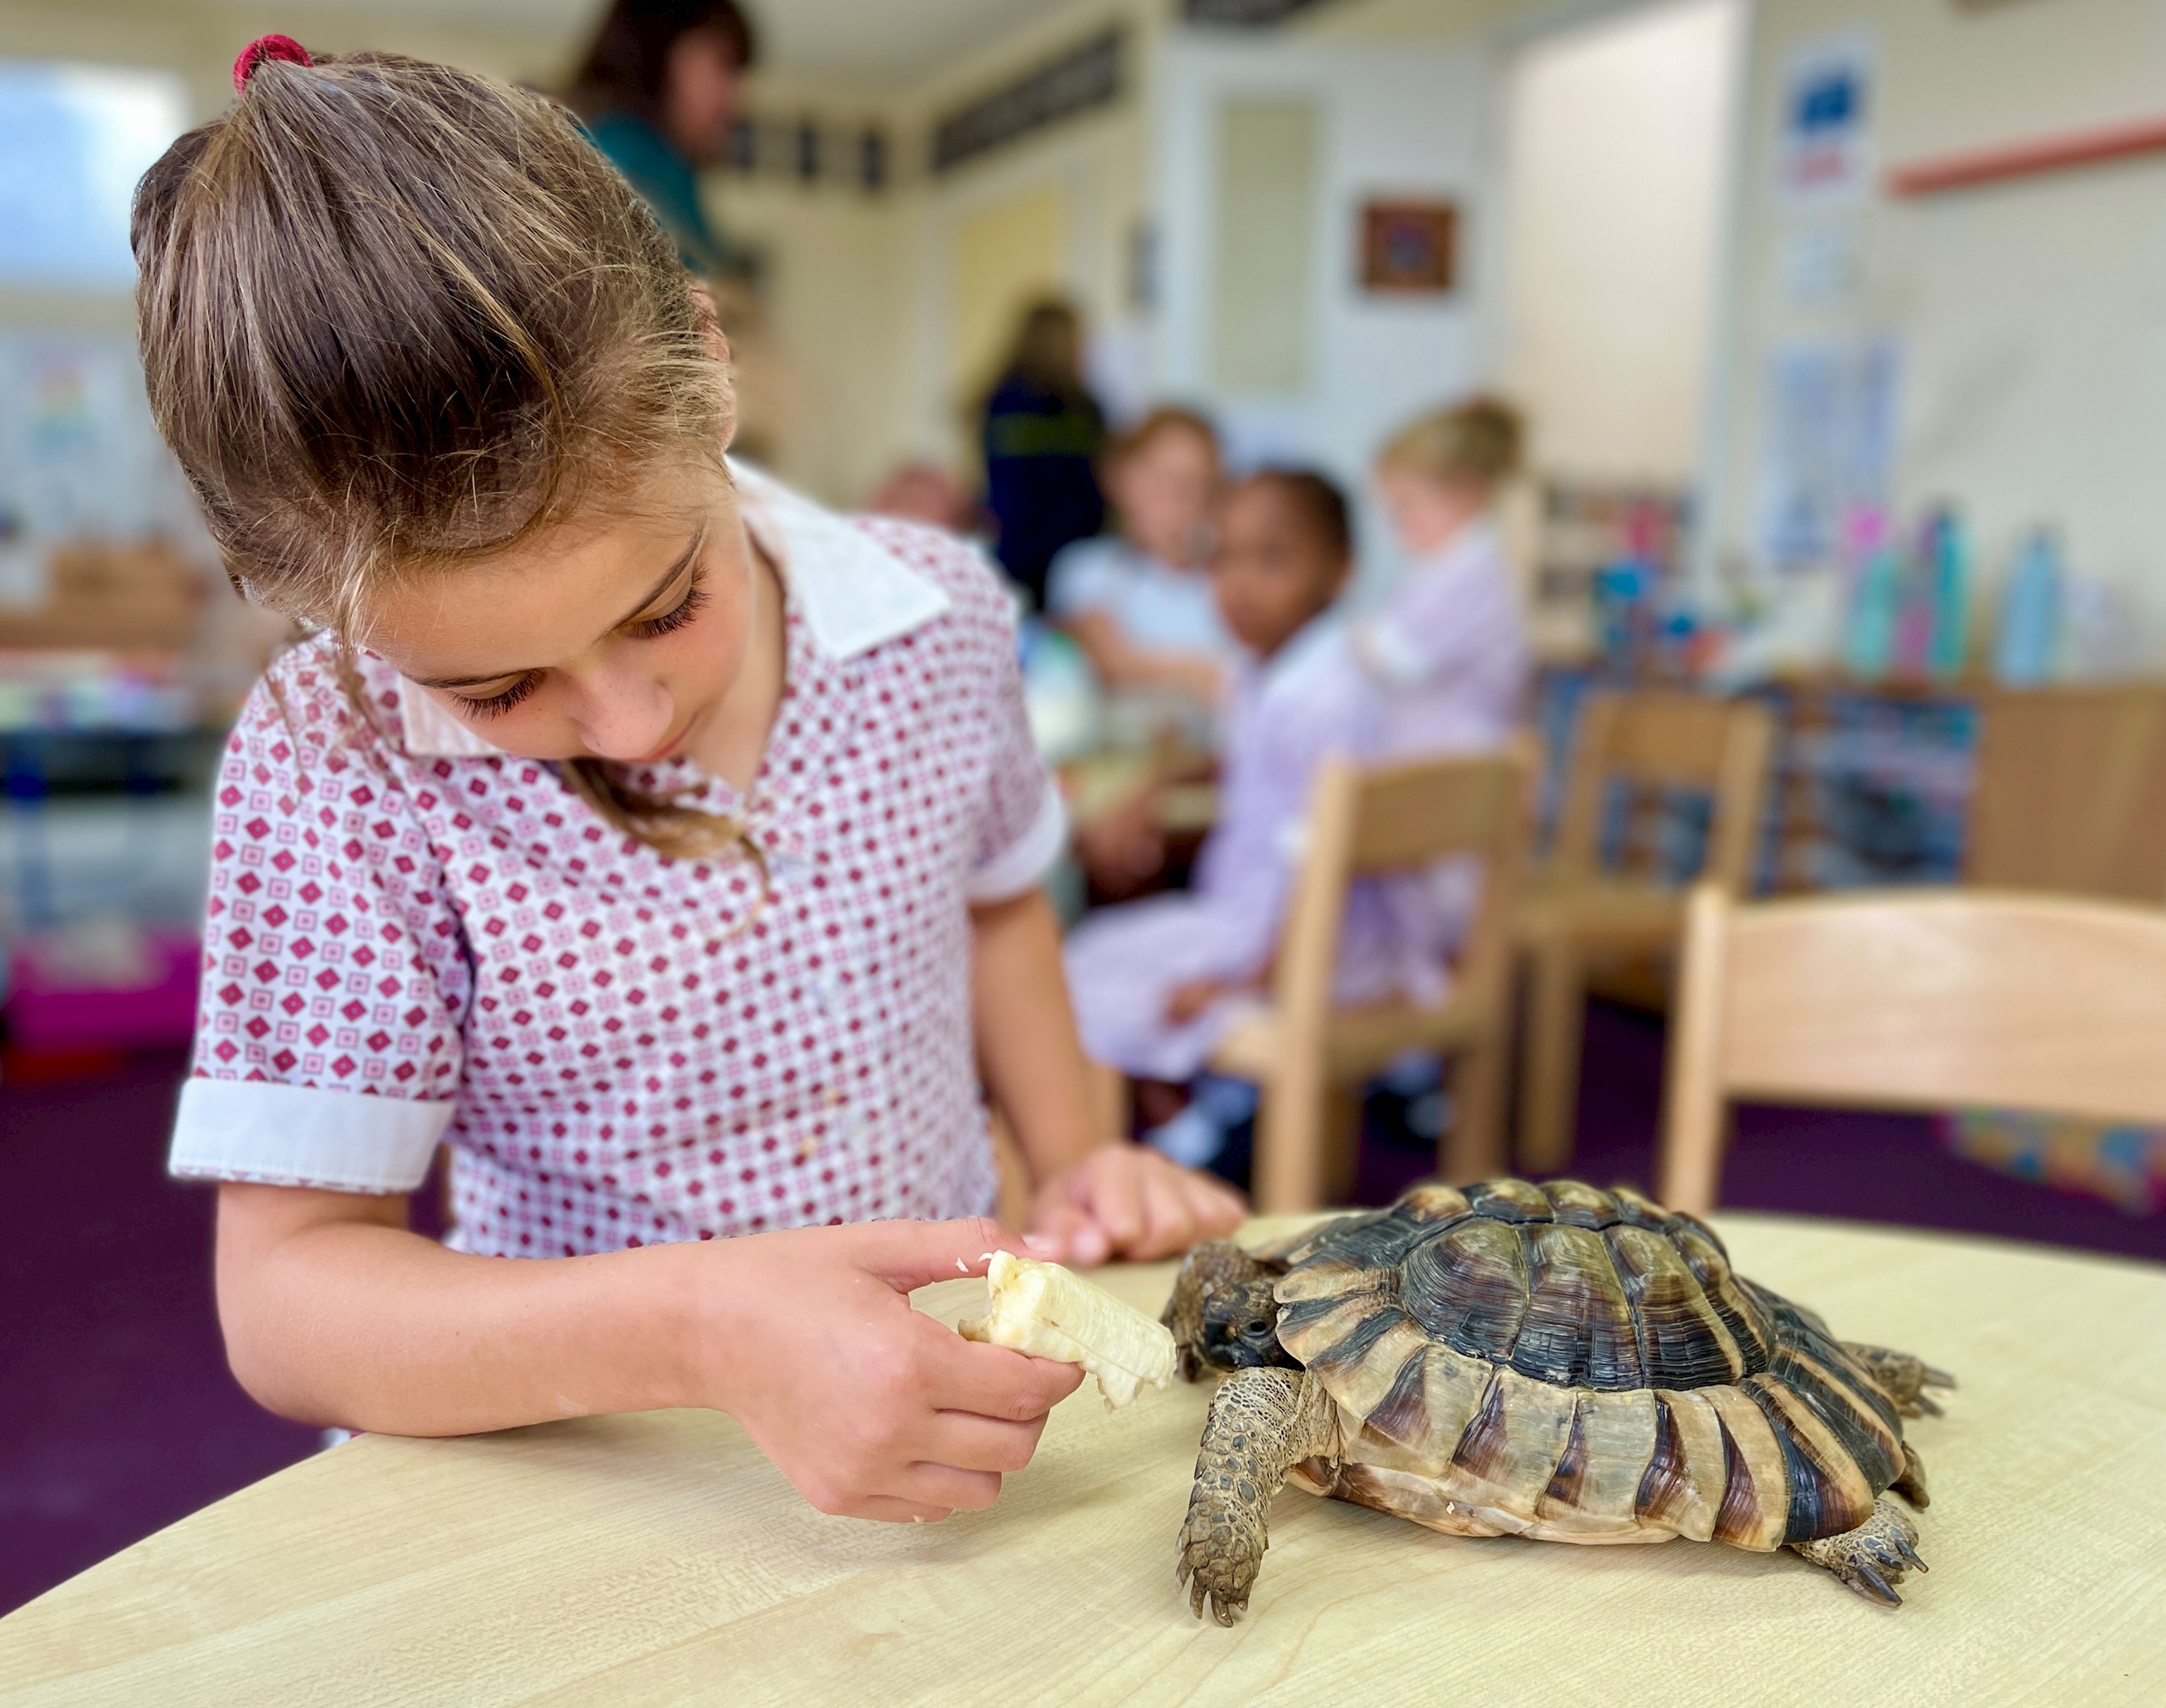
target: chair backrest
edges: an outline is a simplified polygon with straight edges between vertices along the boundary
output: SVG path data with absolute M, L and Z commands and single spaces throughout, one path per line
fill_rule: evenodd
M 1618 783 L 1639 789 L 1674 789 L 1706 793 L 1712 807 L 1703 878 L 1735 894 L 1750 891 L 1775 735 L 1773 717 L 1763 704 L 1746 699 L 1723 699 L 1674 690 L 1591 693 L 1581 715 L 1556 838 L 1552 865 L 1560 872 L 1585 876 L 1598 869 L 1609 790 Z
M 1275 1000 L 1281 1013 L 1318 1022 L 1330 1004 L 1342 920 L 1350 886 L 1356 878 L 1421 869 L 1460 855 L 1480 861 L 1482 867 L 1482 896 L 1458 958 L 1455 983 L 1462 989 L 1500 987 L 1509 967 L 1509 914 L 1532 832 L 1533 744 L 1523 738 L 1493 753 L 1395 763 L 1366 769 L 1344 759 L 1326 762 L 1313 787 L 1301 869 L 1281 941 Z
M 2166 903 L 2166 684 L 2143 683 L 2108 687 L 1999 690 L 1983 695 L 1976 783 L 1967 841 L 1965 879 L 1985 887 L 2044 890 Z
M 2166 1124 L 2166 909 L 2036 894 L 1946 890 L 1875 893 L 1740 905 L 1714 885 L 1698 886 L 1690 899 L 1680 1000 L 1673 1019 L 1658 1194 L 1672 1208 L 1704 1214 L 1715 1202 L 1730 1099 L 1930 1110 L 1973 1104 L 2106 1120 Z

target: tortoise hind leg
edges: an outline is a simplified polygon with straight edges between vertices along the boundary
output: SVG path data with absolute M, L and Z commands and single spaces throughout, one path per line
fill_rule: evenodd
M 1922 1572 L 1928 1569 L 1915 1551 L 1916 1529 L 1899 1507 L 1883 1496 L 1876 1501 L 1873 1516 L 1856 1529 L 1829 1537 L 1788 1545 L 1810 1563 L 1831 1571 L 1855 1592 L 1877 1604 L 1891 1608 L 1902 1605 L 1894 1587 L 1911 1568 Z
M 1930 1365 L 1915 1355 L 1888 1348 L 1846 1342 L 1844 1349 L 1860 1363 L 1902 1416 L 1939 1415 L 1941 1409 L 1926 1389 L 1952 1389 L 1957 1384 L 1953 1377 Z

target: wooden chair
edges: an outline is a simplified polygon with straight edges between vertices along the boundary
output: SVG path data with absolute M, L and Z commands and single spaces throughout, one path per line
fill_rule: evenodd
M 1936 1110 L 1968 1104 L 2121 1121 L 2166 1122 L 2166 909 L 2039 894 L 1947 891 L 1878 892 L 1741 906 L 1714 885 L 1701 885 L 1691 896 L 1679 1000 L 1673 1019 L 1657 1194 L 1669 1207 L 1702 1215 L 1715 1207 L 1729 1101 L 1738 1097 L 1799 1104 Z
M 1519 904 L 1515 934 L 1527 973 L 1528 1028 L 1521 1080 L 1519 1157 L 1529 1173 L 1552 1173 L 1567 1166 L 1572 1152 L 1583 1016 L 1590 968 L 1671 949 L 1683 926 L 1685 891 L 1654 876 L 1603 868 L 1601 844 L 1613 786 L 1706 793 L 1713 804 L 1702 878 L 1736 895 L 1751 890 L 1775 732 L 1769 710 L 1754 701 L 1716 699 L 1675 691 L 1592 695 L 1581 719 L 1551 856 Z
M 1497 1173 L 1502 1162 L 1502 1100 L 1509 1043 L 1510 913 L 1530 833 L 1531 754 L 1518 746 L 1503 754 L 1398 764 L 1366 771 L 1342 761 L 1327 765 L 1313 790 L 1306 852 L 1280 946 L 1270 1004 L 1229 1028 L 1211 1062 L 1216 1071 L 1256 1083 L 1261 1090 L 1253 1175 L 1255 1207 L 1265 1215 L 1311 1210 L 1342 1198 L 1351 1182 L 1361 1084 L 1402 1052 L 1416 1048 L 1452 1054 L 1455 1120 L 1440 1143 L 1440 1172 L 1461 1181 Z M 1348 1010 L 1334 1007 L 1332 991 L 1348 891 L 1357 878 L 1420 869 L 1455 856 L 1474 857 L 1484 868 L 1481 898 L 1459 953 L 1448 998 L 1433 1009 L 1399 1000 Z
M 2149 902 L 2166 901 L 2166 684 L 1994 690 L 1981 696 L 1977 775 L 1966 850 L 1965 881 L 1986 888 L 2035 889 Z

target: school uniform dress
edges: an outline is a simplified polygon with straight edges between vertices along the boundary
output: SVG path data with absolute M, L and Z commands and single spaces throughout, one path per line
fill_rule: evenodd
M 1413 564 L 1378 607 L 1350 627 L 1351 656 L 1386 694 L 1381 755 L 1390 759 L 1410 759 L 1495 750 L 1524 718 L 1531 667 L 1521 599 L 1499 533 L 1486 517 L 1463 527 L 1438 551 Z M 1480 899 L 1481 872 L 1472 862 L 1451 859 L 1424 872 L 1403 874 L 1386 885 L 1387 902 L 1401 953 L 1418 981 L 1455 954 Z M 1424 984 L 1430 995 L 1440 994 L 1441 984 Z
M 1023 717 L 1011 602 L 991 567 L 953 538 L 898 521 L 838 519 L 740 467 L 747 525 L 786 585 L 787 687 L 749 798 L 684 761 L 626 769 L 633 786 L 741 824 L 744 846 L 707 860 L 671 860 L 610 826 L 547 764 L 499 752 L 376 658 L 357 657 L 363 715 L 325 637 L 279 660 L 245 708 L 220 768 L 195 1073 L 184 1087 L 170 1160 L 176 1174 L 373 1193 L 410 1192 L 447 1143 L 457 1248 L 499 1255 L 557 1256 L 802 1225 L 985 1212 L 996 1187 L 974 1065 L 969 906 L 1027 892 L 1059 856 L 1066 825 Z
M 1354 622 L 1350 631 L 1354 656 L 1388 695 L 1384 751 L 1396 757 L 1492 749 L 1506 739 L 1524 715 L 1531 667 L 1521 599 L 1498 530 L 1485 519 L 1462 528 L 1437 551 L 1412 566 L 1376 609 Z
M 1364 761 L 1378 752 L 1384 737 L 1385 698 L 1350 656 L 1343 622 L 1329 614 L 1315 620 L 1265 662 L 1246 662 L 1237 672 L 1230 703 L 1218 821 L 1201 853 L 1189 891 L 1103 909 L 1086 918 L 1070 936 L 1065 963 L 1083 1042 L 1091 1057 L 1133 1076 L 1179 1082 L 1193 1078 L 1248 998 L 1229 997 L 1183 1025 L 1165 1020 L 1165 1003 L 1177 987 L 1197 980 L 1251 980 L 1265 968 L 1276 948 L 1299 861 L 1309 795 L 1317 770 L 1334 755 Z M 1434 989 L 1436 973 L 1408 967 L 1387 888 L 1364 883 L 1352 895 L 1342 937 L 1336 995 L 1343 1004 L 1371 1001 L 1408 988 Z

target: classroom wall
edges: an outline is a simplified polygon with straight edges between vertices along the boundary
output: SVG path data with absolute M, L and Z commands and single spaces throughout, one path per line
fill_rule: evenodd
M 1164 389 L 1213 405 L 1224 417 L 1239 448 L 1255 456 L 1309 458 L 1358 481 L 1381 438 L 1412 413 L 1465 392 L 1479 376 L 1487 282 L 1492 162 L 1487 144 L 1493 78 L 1485 49 L 1433 45 L 1382 48 L 1297 34 L 1250 39 L 1181 31 L 1166 45 L 1154 142 L 1160 252 L 1156 371 Z M 1230 104 L 1305 103 L 1315 113 L 1313 179 L 1307 241 L 1307 348 L 1297 382 L 1270 390 L 1226 384 L 1212 335 L 1223 295 L 1244 282 L 1220 277 L 1216 208 L 1223 172 L 1222 114 Z M 1359 274 L 1361 206 L 1371 198 L 1440 199 L 1459 208 L 1458 282 L 1449 294 L 1399 297 L 1364 291 Z
M 1759 0 L 1751 56 L 1735 266 L 1735 331 L 1726 351 L 1731 387 L 1712 460 L 1714 540 L 1733 564 L 1763 558 L 1757 508 L 1764 491 L 1773 361 L 1786 347 L 1887 335 L 1896 360 L 1893 498 L 1907 512 L 1942 497 L 1957 500 L 1972 520 L 1989 576 L 1997 576 L 2020 530 L 2042 520 L 2061 526 L 2074 570 L 2106 580 L 2126 598 L 2142 656 L 2156 662 L 2166 627 L 2166 482 L 2158 470 L 2166 413 L 2166 155 L 1909 200 L 1874 190 L 1849 207 L 1802 212 L 1778 192 L 1774 176 L 1784 66 L 1800 45 L 1836 31 L 1862 29 L 1877 58 L 1871 131 L 1880 167 L 2166 113 L 2166 8 L 2153 0 L 2021 0 L 1974 12 L 1938 0 Z
M 1695 477 L 1703 446 L 1703 413 L 1730 165 L 1727 154 L 1745 8 L 1737 0 L 1684 0 L 1634 10 L 1578 30 L 1535 37 L 1509 55 L 1504 71 L 1503 387 L 1529 415 L 1532 459 L 1545 475 L 1685 488 Z

